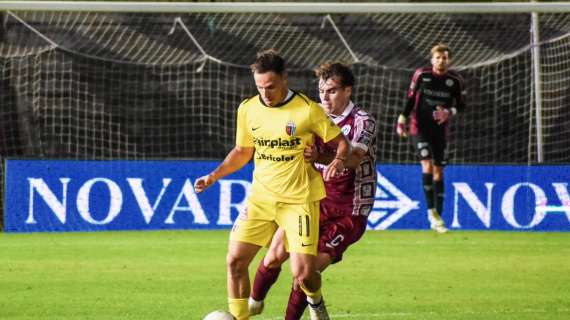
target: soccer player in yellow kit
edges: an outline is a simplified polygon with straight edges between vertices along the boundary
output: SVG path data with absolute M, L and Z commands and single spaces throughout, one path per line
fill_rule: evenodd
M 227 257 L 228 285 L 228 298 L 230 313 L 238 320 L 249 319 L 248 300 L 250 294 L 249 265 L 262 246 L 268 246 L 278 226 L 285 230 L 286 248 L 290 253 L 291 269 L 293 276 L 306 294 L 309 305 L 314 311 L 311 320 L 329 319 L 321 293 L 321 278 L 315 267 L 319 232 L 319 202 L 325 195 L 323 180 L 311 163 L 304 160 L 304 149 L 314 143 L 315 134 L 325 142 L 332 141 L 338 145 L 335 158 L 326 168 L 323 175 L 325 181 L 343 171 L 350 146 L 346 138 L 318 104 L 305 96 L 288 88 L 284 60 L 275 50 L 269 50 L 258 53 L 255 63 L 251 65 L 255 83 L 259 94 L 242 102 L 238 110 L 236 145 L 217 168 L 209 174 L 195 181 L 195 192 L 201 192 L 221 178 L 238 170 L 254 158 L 253 182 L 246 208 L 235 221 L 230 237 Z

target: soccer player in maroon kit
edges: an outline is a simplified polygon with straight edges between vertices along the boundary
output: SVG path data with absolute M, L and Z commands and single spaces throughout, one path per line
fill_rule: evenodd
M 352 145 L 352 151 L 344 161 L 345 169 L 339 174 L 325 182 L 327 197 L 320 202 L 320 223 L 318 251 L 316 263 L 317 270 L 324 271 L 329 265 L 341 261 L 345 250 L 352 244 L 359 240 L 366 229 L 368 215 L 373 207 L 376 188 L 376 123 L 372 116 L 351 101 L 351 97 L 354 84 L 354 76 L 350 68 L 344 64 L 327 62 L 317 67 L 316 74 L 319 79 L 319 93 L 322 106 L 326 112 L 341 129 Z M 250 314 L 260 314 L 263 308 L 263 301 L 270 288 L 278 278 L 282 264 L 289 258 L 284 248 L 286 240 L 283 233 L 280 229 L 275 235 L 268 251 L 257 270 L 249 302 Z M 324 143 L 317 139 L 314 146 L 306 149 L 305 160 L 314 162 L 316 167 L 322 174 L 326 164 L 331 162 L 335 157 L 336 146 Z M 299 289 L 297 284 L 293 284 L 288 303 L 285 319 L 289 320 L 301 318 L 308 303 L 304 293 Z
M 465 107 L 465 95 L 463 78 L 456 72 L 448 69 L 451 62 L 451 51 L 449 47 L 443 44 L 438 44 L 431 49 L 431 61 L 432 67 L 420 68 L 415 71 L 407 95 L 408 99 L 404 110 L 397 120 L 397 132 L 402 138 L 411 135 L 411 140 L 417 151 L 421 163 L 423 178 L 423 187 L 428 209 L 428 218 L 431 228 L 440 233 L 444 233 L 448 231 L 442 218 L 444 195 L 444 185 L 443 168 L 446 163 L 445 154 L 449 120 Z M 408 118 L 410 119 L 409 132 L 407 128 Z

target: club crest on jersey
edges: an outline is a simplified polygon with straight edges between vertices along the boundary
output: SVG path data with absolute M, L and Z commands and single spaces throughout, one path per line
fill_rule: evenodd
M 448 87 L 452 87 L 454 83 L 455 82 L 451 79 L 447 79 L 446 82 L 445 82 Z
M 347 124 L 343 126 L 341 130 L 344 135 L 346 136 L 350 133 L 351 127 L 349 124 Z
M 286 126 L 286 133 L 290 136 L 294 136 L 296 131 L 296 126 L 294 122 L 290 120 L 288 120 Z

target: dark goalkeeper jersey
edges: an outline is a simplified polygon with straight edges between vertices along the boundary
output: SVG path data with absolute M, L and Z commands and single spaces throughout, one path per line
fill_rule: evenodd
M 465 104 L 464 80 L 456 71 L 448 70 L 446 74 L 440 75 L 435 74 L 431 67 L 417 69 L 414 74 L 407 95 L 408 100 L 403 114 L 407 119 L 411 114 L 410 123 L 410 134 L 415 135 L 444 136 L 447 128 L 447 122 L 441 125 L 437 124 L 433 117 L 433 113 L 438 105 L 448 109 L 455 108 L 457 112 L 463 111 Z

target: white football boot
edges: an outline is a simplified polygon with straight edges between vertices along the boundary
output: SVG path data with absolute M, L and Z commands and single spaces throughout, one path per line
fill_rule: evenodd
M 249 312 L 251 316 L 256 315 L 258 315 L 262 313 L 264 308 L 264 301 L 257 301 L 250 297 L 248 301 L 248 304 Z
M 448 229 L 447 229 L 443 220 L 438 212 L 434 209 L 430 209 L 429 211 L 428 209 L 428 219 L 430 222 L 431 229 L 439 233 L 444 233 L 448 232 Z
M 325 305 L 324 300 L 321 300 L 318 304 L 314 305 L 313 305 L 309 303 L 309 308 L 310 320 L 330 320 L 330 318 L 326 309 Z

